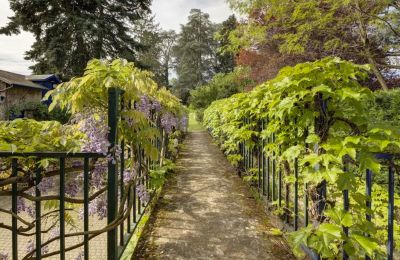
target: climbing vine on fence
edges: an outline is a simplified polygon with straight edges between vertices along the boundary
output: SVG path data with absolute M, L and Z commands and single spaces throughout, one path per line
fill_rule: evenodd
M 129 202 L 127 193 L 134 187 L 142 203 L 149 200 L 149 189 L 157 188 L 163 182 L 163 174 L 171 169 L 173 163 L 166 159 L 167 155 L 176 152 L 175 141 L 181 138 L 187 127 L 186 109 L 181 105 L 180 101 L 167 90 L 158 86 L 152 79 L 152 74 L 137 68 L 134 64 L 121 59 L 113 61 L 95 60 L 90 61 L 83 76 L 74 78 L 70 81 L 61 84 L 45 96 L 53 100 L 48 110 L 57 108 L 71 114 L 71 120 L 65 125 L 53 121 L 39 122 L 33 120 L 19 119 L 9 122 L 0 122 L 0 151 L 7 151 L 23 153 L 32 152 L 59 152 L 72 153 L 83 152 L 103 155 L 90 159 L 89 215 L 96 216 L 100 219 L 107 218 L 107 166 L 110 162 L 114 164 L 121 161 L 121 155 L 124 154 L 124 168 L 123 177 L 119 180 L 124 186 L 119 195 L 120 199 L 117 220 L 100 230 L 91 231 L 90 239 L 122 223 L 132 210 L 132 200 Z M 44 232 L 46 240 L 42 243 L 42 257 L 54 256 L 59 252 L 50 252 L 49 245 L 60 238 L 58 226 L 59 216 L 59 197 L 51 195 L 56 184 L 54 179 L 61 173 L 56 159 L 19 158 L 18 176 L 11 176 L 11 159 L 3 158 L 0 161 L 0 196 L 11 196 L 11 184 L 22 183 L 18 190 L 18 213 L 26 213 L 28 217 L 35 218 L 35 202 L 43 201 L 45 209 L 41 217 L 50 221 L 50 228 Z M 68 177 L 65 187 L 65 200 L 68 204 L 68 209 L 65 213 L 65 220 L 72 230 L 67 236 L 81 236 L 82 232 L 72 232 L 76 226 L 75 212 L 83 219 L 82 205 L 86 202 L 78 197 L 82 190 L 83 172 L 83 161 L 66 159 L 65 171 Z M 109 133 L 107 113 L 110 88 L 116 89 L 120 94 L 118 130 L 117 134 L 122 143 L 112 148 L 108 138 Z M 29 236 L 34 235 L 35 221 L 23 219 L 20 214 L 20 219 L 27 225 L 18 230 L 18 235 Z M 34 241 L 29 241 L 25 258 L 31 258 L 35 252 Z M 154 183 L 148 184 L 149 176 L 154 177 Z M 12 230 L 12 226 L 2 225 L 0 227 Z M 41 176 L 35 176 L 39 166 Z M 42 196 L 36 198 L 37 194 L 37 188 Z M 13 214 L 9 210 L 2 209 L 8 214 Z
M 385 252 L 387 220 L 388 216 L 387 209 L 381 205 L 387 199 L 387 191 L 379 183 L 373 186 L 373 198 L 367 198 L 362 177 L 368 168 L 378 175 L 386 167 L 385 163 L 376 159 L 376 153 L 398 153 L 400 148 L 399 133 L 382 125 L 376 126 L 368 117 L 368 107 L 375 95 L 359 83 L 368 77 L 369 67 L 330 57 L 315 62 L 305 63 L 282 69 L 277 77 L 257 87 L 251 92 L 238 94 L 226 99 L 214 102 L 204 113 L 204 123 L 218 141 L 232 163 L 239 166 L 243 159 L 240 154 L 238 143 L 245 141 L 250 148 L 255 147 L 263 140 L 270 140 L 263 148 L 264 155 L 275 159 L 286 177 L 284 181 L 287 185 L 296 181 L 293 175 L 296 160 L 299 165 L 299 182 L 308 186 L 304 191 L 311 199 L 310 215 L 313 221 L 310 225 L 290 234 L 291 241 L 297 254 L 302 254 L 301 246 L 307 246 L 325 258 L 337 258 L 343 245 L 346 255 L 359 259 L 366 255 L 376 259 L 384 258 Z M 321 198 L 317 196 L 319 188 L 327 186 L 327 196 L 324 200 L 324 212 L 318 208 L 321 204 Z M 344 210 L 342 199 L 344 190 L 350 193 L 350 210 Z M 399 225 L 395 225 L 395 238 L 397 245 L 400 241 L 400 232 Z M 365 214 L 372 214 L 374 221 L 365 220 Z M 372 210 L 366 207 L 366 201 L 372 199 Z M 264 130 L 260 131 L 260 122 L 264 122 L 265 126 Z M 396 193 L 396 204 L 399 205 L 400 199 Z M 350 234 L 346 234 L 343 228 L 349 228 Z

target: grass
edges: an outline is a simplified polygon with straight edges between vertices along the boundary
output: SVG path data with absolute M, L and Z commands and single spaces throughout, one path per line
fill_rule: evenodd
M 195 112 L 193 111 L 192 110 L 189 114 L 189 122 L 188 131 L 190 132 L 203 131 L 205 129 L 201 123 L 196 120 Z

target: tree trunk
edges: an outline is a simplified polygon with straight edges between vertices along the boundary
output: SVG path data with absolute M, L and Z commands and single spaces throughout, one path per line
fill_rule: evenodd
M 359 1 L 356 1 L 358 24 L 359 24 L 360 36 L 364 49 L 366 57 L 371 66 L 373 72 L 381 86 L 384 91 L 388 91 L 388 87 L 384 78 L 381 72 L 378 67 L 373 55 L 370 50 L 369 47 L 368 41 L 368 37 L 365 26 L 360 9 Z

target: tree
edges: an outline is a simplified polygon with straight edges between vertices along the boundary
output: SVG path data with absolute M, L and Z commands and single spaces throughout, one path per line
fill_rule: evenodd
M 171 30 L 169 31 L 164 31 L 160 33 L 160 37 L 161 41 L 160 46 L 160 52 L 159 57 L 161 65 L 161 70 L 160 75 L 161 73 L 162 84 L 169 88 L 171 87 L 171 85 L 169 79 L 170 74 L 170 70 L 173 69 L 174 64 L 173 63 L 173 49 L 176 43 L 177 35 L 175 31 Z
M 154 16 L 147 15 L 135 22 L 133 28 L 134 34 L 138 41 L 144 48 L 138 51 L 138 56 L 137 58 L 140 66 L 154 73 L 156 82 L 161 86 L 170 87 L 169 78 L 170 70 L 173 66 L 172 59 L 172 49 L 175 44 L 177 36 L 174 30 L 167 31 L 163 31 L 158 24 L 155 23 Z
M 37 62 L 30 68 L 36 73 L 56 73 L 67 79 L 82 73 L 88 61 L 92 58 L 111 58 L 118 57 L 125 58 L 131 61 L 135 61 L 137 52 L 142 46 L 131 36 L 129 27 L 146 13 L 150 12 L 151 0 L 119 0 L 115 1 L 107 0 L 100 1 L 96 0 L 76 1 L 56 1 L 46 0 L 40 1 L 18 0 L 10 0 L 10 6 L 14 13 L 7 25 L 0 29 L 0 34 L 18 34 L 22 30 L 32 32 L 36 40 L 31 49 L 26 54 L 25 58 Z
M 394 60 L 389 58 L 389 54 L 398 57 L 399 53 L 399 40 L 400 24 L 398 20 L 400 7 L 396 1 L 388 0 L 358 0 L 354 1 L 340 0 L 331 0 L 317 1 L 311 0 L 293 1 L 285 0 L 277 2 L 270 0 L 244 1 L 230 0 L 232 7 L 249 17 L 247 23 L 241 26 L 231 34 L 232 44 L 230 48 L 237 51 L 243 47 L 254 48 L 265 45 L 276 48 L 281 54 L 302 55 L 308 60 L 314 60 L 332 55 L 354 60 L 359 63 L 369 63 L 377 81 L 383 89 L 388 89 L 383 74 L 390 68 L 399 68 L 392 64 Z
M 214 35 L 216 31 L 216 26 L 209 20 L 209 15 L 198 9 L 192 9 L 189 16 L 189 20 L 187 24 L 182 26 L 181 34 L 179 34 L 177 43 L 174 49 L 174 54 L 176 61 L 176 72 L 178 77 L 178 81 L 175 90 L 185 104 L 188 100 L 190 90 L 202 85 L 212 78 L 215 73 L 216 61 L 216 48 L 217 44 Z
M 219 49 L 217 53 L 217 58 L 218 64 L 216 70 L 219 73 L 228 73 L 233 71 L 235 66 L 235 54 L 230 51 L 224 51 L 225 47 L 229 45 L 231 42 L 229 38 L 230 33 L 236 29 L 238 23 L 235 15 L 231 15 L 227 20 L 222 23 L 216 35 L 217 40 Z
M 236 93 L 243 92 L 244 88 L 254 83 L 249 77 L 249 69 L 241 67 L 236 67 L 233 72 L 227 73 L 219 73 L 214 76 L 212 80 L 205 85 L 191 91 L 190 103 L 192 108 L 197 109 L 204 109 L 208 107 L 213 101 L 229 97 Z

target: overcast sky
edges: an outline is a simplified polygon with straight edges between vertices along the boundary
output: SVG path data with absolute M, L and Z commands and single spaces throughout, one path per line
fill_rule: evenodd
M 163 29 L 168 30 L 172 29 L 178 31 L 180 30 L 180 24 L 186 23 L 190 9 L 197 8 L 209 13 L 212 21 L 217 22 L 221 22 L 226 19 L 232 14 L 225 0 L 153 0 L 153 4 L 152 8 L 153 12 L 156 16 L 156 21 L 160 24 Z M 24 60 L 24 53 L 30 49 L 30 47 L 34 41 L 34 37 L 29 33 L 23 32 L 18 35 L 8 36 L 0 35 L 0 70 L 5 70 L 23 74 L 31 74 L 28 68 L 32 63 L 29 61 Z M 7 17 L 13 14 L 9 7 L 8 0 L 0 0 L 0 27 L 4 26 L 7 22 Z

